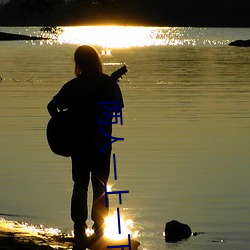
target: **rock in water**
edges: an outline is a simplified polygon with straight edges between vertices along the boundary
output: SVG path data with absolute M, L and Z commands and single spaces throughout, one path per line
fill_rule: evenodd
M 165 241 L 168 242 L 175 242 L 179 241 L 183 239 L 186 239 L 190 237 L 192 233 L 191 228 L 186 224 L 181 223 L 175 220 L 173 220 L 171 221 L 166 223 L 165 228 Z

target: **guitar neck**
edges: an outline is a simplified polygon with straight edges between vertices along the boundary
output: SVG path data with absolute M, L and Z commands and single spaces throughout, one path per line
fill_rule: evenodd
M 123 75 L 126 74 L 127 70 L 128 72 L 126 65 L 123 66 L 119 69 L 113 72 L 110 77 L 111 77 L 112 80 L 118 81 L 120 77 L 121 79 Z

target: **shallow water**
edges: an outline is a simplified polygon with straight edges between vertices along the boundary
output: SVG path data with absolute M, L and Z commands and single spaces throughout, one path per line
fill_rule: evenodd
M 120 82 L 126 106 L 123 113 L 124 125 L 114 125 L 114 136 L 123 137 L 124 141 L 115 143 L 113 151 L 116 155 L 118 180 L 114 181 L 113 172 L 109 180 L 116 190 L 129 190 L 129 194 L 123 195 L 123 203 L 120 207 L 122 216 L 133 220 L 135 228 L 140 231 L 141 249 L 153 250 L 178 249 L 249 249 L 250 243 L 249 239 L 250 223 L 249 218 L 250 200 L 249 196 L 250 134 L 250 48 L 229 47 L 224 43 L 217 42 L 210 46 L 200 44 L 196 46 L 189 45 L 112 48 L 112 56 L 103 56 L 104 68 L 108 74 L 125 62 L 130 71 Z M 72 226 L 69 209 L 72 183 L 71 178 L 70 159 L 53 155 L 48 148 L 45 136 L 45 130 L 49 117 L 46 110 L 46 105 L 64 82 L 72 78 L 74 68 L 72 56 L 77 44 L 44 44 L 27 42 L 0 42 L 0 60 L 2 81 L 0 85 L 0 202 L 0 213 L 14 214 L 10 218 L 59 228 L 65 231 L 70 231 Z M 166 222 L 173 219 L 189 224 L 193 231 L 204 232 L 204 234 L 176 244 L 166 244 L 162 234 Z M 234 40 L 236 34 L 249 34 L 249 29 L 226 29 L 222 41 Z M 214 37 L 220 42 L 219 30 L 214 29 L 207 32 L 204 41 Z M 117 197 L 111 197 L 111 210 L 116 210 L 118 203 Z

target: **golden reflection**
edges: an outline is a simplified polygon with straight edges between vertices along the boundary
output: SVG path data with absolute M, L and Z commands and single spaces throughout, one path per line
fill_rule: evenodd
M 152 28 L 142 27 L 136 27 L 114 26 L 81 26 L 75 27 L 63 27 L 64 32 L 58 36 L 58 43 L 85 44 L 90 44 L 102 46 L 104 48 L 121 48 L 135 46 L 146 46 L 151 44 L 150 39 L 150 35 Z
M 103 48 L 102 53 L 104 55 L 111 55 L 111 48 L 120 48 L 134 47 L 155 46 L 178 45 L 196 45 L 196 41 L 194 38 L 187 36 L 189 38 L 184 38 L 184 33 L 192 32 L 179 27 L 158 27 L 124 26 L 72 26 L 70 27 L 62 27 L 63 33 L 58 34 L 57 41 L 61 44 L 89 44 L 97 46 L 101 46 Z
M 88 237 L 90 237 L 94 234 L 94 230 L 91 228 L 87 228 L 85 233 L 86 233 L 87 238 Z M 72 234 L 73 236 L 73 231 Z
M 111 192 L 112 190 L 112 185 L 107 185 L 106 189 L 107 187 L 107 192 Z
M 32 236 L 40 237 L 47 236 L 58 236 L 62 234 L 61 232 L 62 231 L 57 228 L 47 228 L 42 225 L 38 226 L 27 224 L 29 223 L 13 221 L 8 221 L 2 218 L 0 218 L 0 226 L 1 228 L 11 232 L 13 232 L 25 234 Z
M 117 218 L 117 214 L 115 211 L 114 215 L 108 217 L 105 221 L 106 227 L 104 232 L 104 236 L 110 239 L 115 240 L 121 240 L 126 239 L 128 238 L 128 234 L 130 234 L 132 238 L 134 238 L 138 237 L 138 231 L 135 231 L 133 225 L 134 222 L 132 220 L 126 219 L 128 220 L 124 219 L 121 215 L 120 218 L 121 234 L 118 233 L 118 225 Z
M 27 223 L 23 222 L 12 221 L 8 221 L 0 217 L 0 229 L 4 232 L 9 233 L 18 234 L 18 236 L 29 237 L 35 237 L 41 239 L 45 242 L 46 240 L 50 240 L 54 237 L 55 240 L 60 238 L 60 237 L 66 241 L 72 239 L 74 236 L 73 232 L 70 234 L 63 234 L 60 229 L 54 228 L 47 228 L 42 225 L 38 226 L 31 225 Z M 128 233 L 132 239 L 134 239 L 139 236 L 138 231 L 135 231 L 133 225 L 133 221 L 128 219 L 124 219 L 121 215 L 120 218 L 120 224 L 121 234 L 118 233 L 117 212 L 105 219 L 105 226 L 104 236 L 110 240 L 117 241 L 128 239 Z M 88 228 L 86 232 L 87 237 L 91 237 L 94 233 L 94 229 Z M 54 244 L 51 240 L 51 244 Z

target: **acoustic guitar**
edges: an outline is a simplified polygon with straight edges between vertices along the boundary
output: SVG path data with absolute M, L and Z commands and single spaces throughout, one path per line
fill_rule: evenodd
M 47 125 L 46 131 L 46 135 L 48 143 L 49 146 L 52 152 L 58 155 L 62 156 L 67 157 L 71 156 L 72 140 L 72 134 L 71 136 L 72 128 L 72 120 L 71 113 L 67 110 L 65 111 L 60 111 L 55 115 L 51 117 Z M 127 69 L 126 64 L 119 69 L 112 73 L 109 79 L 107 80 L 118 81 L 127 71 Z

